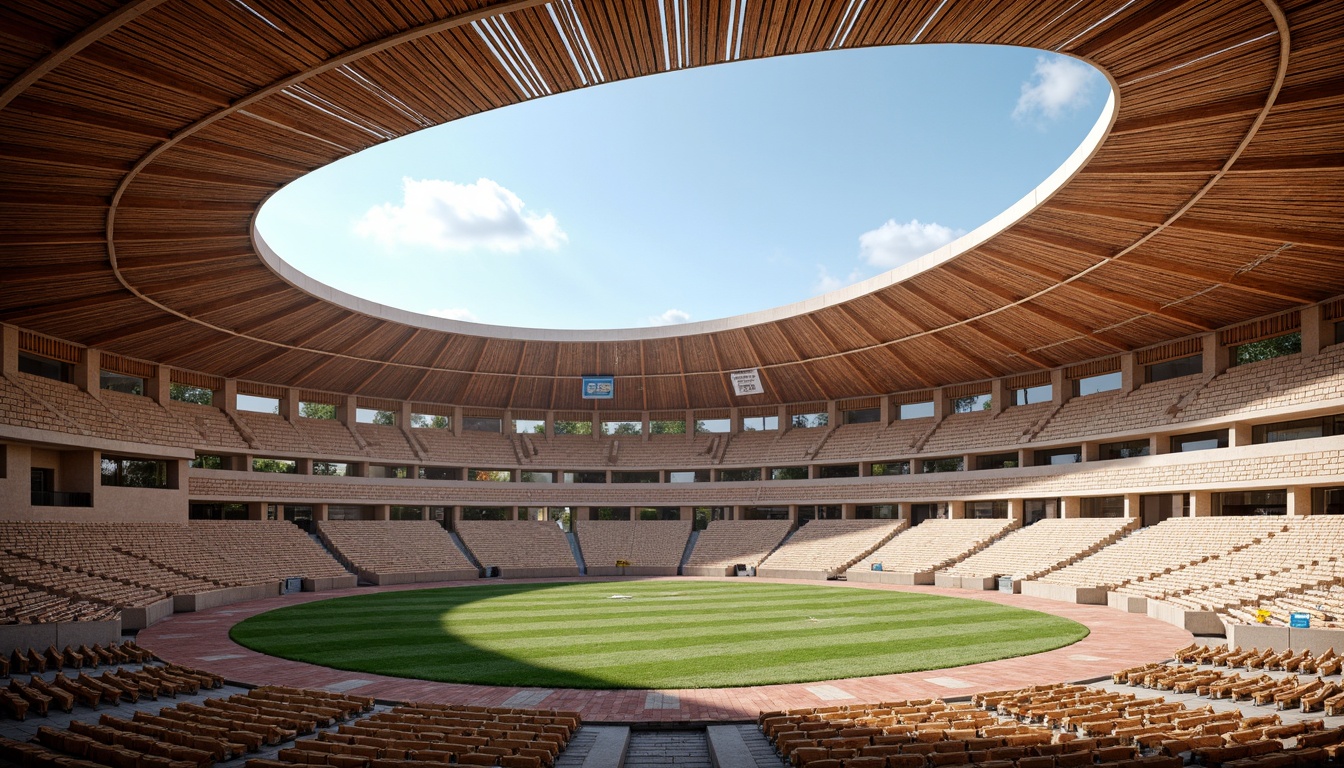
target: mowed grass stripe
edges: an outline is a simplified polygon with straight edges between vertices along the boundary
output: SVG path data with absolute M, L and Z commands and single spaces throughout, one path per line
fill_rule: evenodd
M 1086 635 L 1086 628 L 1065 619 L 985 602 L 908 593 L 816 586 L 757 584 L 744 582 L 629 582 L 527 585 L 509 584 L 364 595 L 294 606 L 253 617 L 233 628 L 234 640 L 260 651 L 337 668 L 442 681 L 508 685 L 618 688 L 713 687 L 819 680 L 941 668 L 1039 652 L 1071 643 Z M 630 600 L 610 599 L 612 594 L 629 595 Z

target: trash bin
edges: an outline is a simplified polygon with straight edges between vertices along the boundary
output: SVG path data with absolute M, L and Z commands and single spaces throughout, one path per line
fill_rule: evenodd
M 1013 576 L 998 576 L 998 591 L 1010 594 L 1014 592 L 1013 580 L 1014 582 Z

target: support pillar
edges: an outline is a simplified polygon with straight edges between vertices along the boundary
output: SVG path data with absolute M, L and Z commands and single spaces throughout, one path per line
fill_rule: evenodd
M 1124 500 L 1124 515 L 1125 519 L 1129 520 L 1141 518 L 1142 514 L 1142 498 L 1140 494 L 1125 494 L 1123 498 Z
M 1081 497 L 1073 496 L 1060 497 L 1059 504 L 1059 517 L 1063 519 L 1077 519 L 1081 517 L 1081 511 L 1082 501 Z
M 1203 375 L 1210 376 L 1223 373 L 1229 366 L 1230 360 L 1229 349 L 1219 343 L 1217 331 L 1202 335 Z
M 14 378 L 18 372 L 19 334 L 18 330 L 15 326 L 7 325 L 0 325 L 0 373 L 6 378 Z
M 100 386 L 101 362 L 101 353 L 95 349 L 87 348 L 81 351 L 80 362 L 73 367 L 73 383 L 85 392 L 97 393 Z
M 1287 489 L 1287 516 L 1308 516 L 1312 514 L 1312 488 L 1305 486 L 1292 486 Z
M 964 500 L 954 500 L 948 502 L 948 515 L 949 519 L 965 519 L 966 513 L 966 504 Z
M 1190 497 L 1190 515 L 1193 517 L 1209 517 L 1213 516 L 1212 502 L 1212 492 L 1208 491 L 1191 491 L 1189 495 Z
M 1136 354 L 1131 352 L 1121 355 L 1121 365 L 1120 369 L 1121 377 L 1121 393 L 1131 392 L 1138 388 L 1142 383 Z

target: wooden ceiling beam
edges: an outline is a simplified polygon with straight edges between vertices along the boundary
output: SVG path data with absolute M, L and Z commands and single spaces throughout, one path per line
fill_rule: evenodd
M 1156 114 L 1117 120 L 1111 131 L 1111 135 L 1123 135 L 1152 130 L 1163 130 L 1195 123 L 1213 120 L 1234 115 L 1252 115 L 1260 111 L 1264 106 L 1266 94 L 1253 93 L 1211 103 L 1192 106 Z
M 868 321 L 850 308 L 848 304 L 838 304 L 832 308 L 837 309 L 854 323 L 869 338 L 869 346 L 879 349 L 886 354 L 893 364 L 908 377 L 926 387 L 935 386 L 932 382 L 914 369 L 904 363 L 895 352 L 884 346 L 886 340 L 878 336 L 875 329 L 871 327 Z
M 197 79 L 185 78 L 145 60 L 128 56 L 105 44 L 96 44 L 82 51 L 80 58 L 144 83 L 177 93 L 218 109 L 229 106 L 231 95 L 217 90 L 210 89 Z
M 1193 218 L 1187 215 L 1180 218 L 1168 225 L 1168 229 L 1218 235 L 1241 240 L 1250 240 L 1285 243 L 1289 243 L 1333 250 L 1344 250 L 1344 236 L 1321 230 L 1309 231 L 1295 228 L 1279 227 L 1260 224 L 1246 224 L 1221 221 L 1217 222 Z
M 202 264 L 219 261 L 228 261 L 256 256 L 251 248 L 234 248 L 220 251 L 206 251 L 195 253 L 171 253 L 141 256 L 120 255 L 118 261 L 118 269 L 125 274 L 144 269 L 158 270 L 167 267 L 176 267 Z
M 123 173 L 129 171 L 134 166 L 131 162 L 104 155 L 38 146 L 21 145 L 8 142 L 0 142 L 0 158 L 35 165 L 78 168 Z
M 1033 229 L 1028 226 L 1019 225 L 1007 231 L 1013 235 L 1035 242 L 1056 247 L 1082 255 L 1088 256 L 1100 261 L 1110 259 L 1114 254 L 1114 250 L 1107 246 L 1056 233 Z
M 113 329 L 81 338 L 82 343 L 90 347 L 100 347 L 127 337 L 152 331 L 161 330 L 165 327 L 182 320 L 172 315 L 162 312 L 162 316 L 130 325 L 122 325 Z
M 141 170 L 141 176 L 196 183 L 239 187 L 271 191 L 279 189 L 284 184 L 213 171 L 166 166 L 162 163 L 154 163 Z
M 244 377 L 253 371 L 266 368 L 278 359 L 294 350 L 283 347 L 269 349 L 255 356 L 249 361 L 232 369 L 223 376 L 227 379 L 236 379 Z
M 0 321 L 9 321 L 21 318 L 28 318 L 56 314 L 73 313 L 74 311 L 105 306 L 112 303 L 133 301 L 139 303 L 139 299 L 125 290 L 119 288 L 115 290 L 99 293 L 79 298 L 58 298 L 47 302 L 33 303 L 0 310 Z
M 425 382 L 434 371 L 441 366 L 443 357 L 455 337 L 450 334 L 444 334 L 428 366 L 425 366 L 408 393 L 405 399 L 414 401 L 418 397 Z
M 960 359 L 992 377 L 1004 375 L 1005 371 L 986 361 L 973 358 L 943 338 L 939 332 L 933 331 L 916 338 L 924 338 L 934 341 Z M 945 325 L 950 326 L 959 325 L 963 319 L 922 290 L 907 284 L 896 286 L 907 294 L 922 302 L 946 318 Z M 888 291 L 873 294 L 889 306 L 893 310 L 897 310 Z
M 283 319 L 290 317 L 296 312 L 308 308 L 317 303 L 316 299 L 306 296 L 301 296 L 300 298 L 279 307 L 273 311 L 250 319 L 234 326 L 232 330 L 236 333 L 242 335 L 247 335 L 260 328 Z
M 1271 287 L 1267 284 L 1245 274 L 1240 275 L 1221 273 L 1180 263 L 1145 256 L 1143 261 L 1126 259 L 1124 263 L 1129 266 L 1157 273 L 1167 273 L 1204 281 L 1225 287 L 1272 298 L 1297 303 L 1312 303 L 1316 298 L 1305 294 L 1293 292 L 1277 287 Z
M 79 108 L 25 96 L 21 96 L 14 99 L 6 111 L 33 116 L 50 118 L 70 122 L 88 129 L 106 130 L 156 141 L 167 141 L 172 135 L 170 130 L 129 118 L 108 114 L 85 108 Z
M 1271 156 L 1239 159 L 1228 172 L 1228 175 L 1278 173 L 1285 173 L 1344 169 L 1344 153 L 1323 153 L 1322 154 Z
M 93 262 L 83 261 L 44 265 L 6 267 L 4 282 L 7 288 L 17 283 L 42 282 L 79 277 L 96 274 L 111 274 L 110 267 L 104 259 Z

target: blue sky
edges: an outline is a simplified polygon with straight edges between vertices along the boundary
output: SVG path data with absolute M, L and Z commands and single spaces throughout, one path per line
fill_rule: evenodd
M 423 131 L 357 154 L 298 180 L 265 204 L 258 226 L 278 255 L 312 277 L 348 293 L 412 311 L 475 322 L 540 328 L 621 328 L 715 319 L 798 301 L 886 271 L 983 224 L 1040 183 L 1075 150 L 1103 108 L 1109 86 L 1100 74 L 1075 61 L 1026 48 L 927 45 L 819 53 L 677 71 L 550 96 Z

